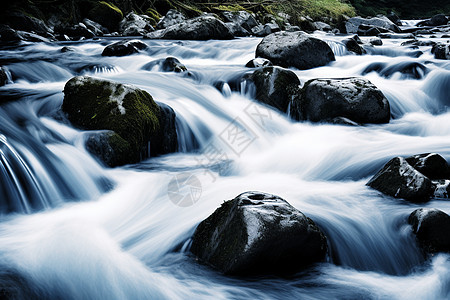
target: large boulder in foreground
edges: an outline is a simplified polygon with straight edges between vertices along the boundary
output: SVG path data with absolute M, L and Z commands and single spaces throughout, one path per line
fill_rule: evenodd
M 222 40 L 233 39 L 233 35 L 225 24 L 221 21 L 214 17 L 209 15 L 206 15 L 191 19 L 190 19 L 182 23 L 177 24 L 167 27 L 162 34 L 160 38 L 164 39 L 185 40 L 204 40 L 215 39 Z
M 432 193 L 432 183 L 430 179 L 412 167 L 404 157 L 396 157 L 392 159 L 370 179 L 367 185 L 387 195 L 397 198 L 401 198 L 413 202 L 424 202 L 429 200 Z
M 289 32 L 281 31 L 266 36 L 258 45 L 256 51 L 256 57 L 262 57 L 270 60 L 273 64 L 288 68 L 289 67 L 294 67 L 301 70 L 309 69 L 325 65 L 336 59 L 329 45 L 325 42 L 300 31 L 296 32 Z
M 73 78 L 66 83 L 64 90 L 64 98 L 62 109 L 67 115 L 69 120 L 77 127 L 89 130 L 108 130 L 112 131 L 94 139 L 88 148 L 97 149 L 91 152 L 101 159 L 104 155 L 96 155 L 112 150 L 113 154 L 118 156 L 103 162 L 111 166 L 137 162 L 142 158 L 163 153 L 154 153 L 159 149 L 167 149 L 166 153 L 176 151 L 177 145 L 172 144 L 169 148 L 160 146 L 166 143 L 165 136 L 173 136 L 177 132 L 166 132 L 162 135 L 161 130 L 175 130 L 175 125 L 167 125 L 167 122 L 175 122 L 166 109 L 162 110 L 147 92 L 132 86 L 85 76 L 79 76 Z M 102 141 L 106 141 L 107 145 L 102 148 Z M 147 152 L 150 144 L 150 153 Z
M 344 117 L 358 123 L 388 123 L 390 119 L 390 106 L 388 101 L 381 91 L 368 80 L 363 78 L 355 78 L 332 79 L 314 79 L 306 82 L 301 92 L 299 108 L 291 107 L 295 111 L 291 111 L 292 116 L 301 120 L 308 120 L 314 122 L 326 121 L 338 117 Z
M 278 67 L 263 67 L 246 76 L 245 79 L 246 79 L 254 83 L 256 90 L 255 98 L 261 102 L 276 108 L 280 111 L 284 113 L 288 112 L 288 108 L 292 101 L 297 100 L 296 95 L 298 95 L 300 82 L 296 74 L 289 70 Z
M 427 252 L 431 253 L 442 252 L 450 252 L 450 216 L 444 212 L 437 209 L 429 208 L 423 208 L 415 210 L 411 213 L 408 219 L 408 223 L 412 225 L 413 232 L 415 234 L 420 246 Z
M 278 274 L 288 274 L 297 272 L 307 265 L 324 260 L 327 249 L 327 244 L 325 236 L 314 222 L 283 199 L 274 195 L 257 192 L 246 192 L 229 201 L 224 202 L 214 213 L 198 225 L 193 237 L 191 250 L 201 261 L 210 265 L 226 274 L 237 275 Z

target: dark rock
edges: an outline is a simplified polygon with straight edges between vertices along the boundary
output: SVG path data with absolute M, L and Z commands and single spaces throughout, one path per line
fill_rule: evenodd
M 317 21 L 318 22 L 314 22 L 314 27 L 315 25 L 316 29 L 321 31 L 328 32 L 332 31 L 332 27 L 330 25 L 323 22 Z
M 121 10 L 113 4 L 104 1 L 96 2 L 93 7 L 88 13 L 88 18 L 106 27 L 111 32 L 118 31 L 120 22 L 123 18 L 123 14 Z
M 17 31 L 17 33 L 20 37 L 22 41 L 23 40 L 33 42 L 40 42 L 49 43 L 50 41 L 50 40 L 46 38 L 39 35 L 23 31 Z
M 164 59 L 159 59 L 146 64 L 141 69 L 151 71 L 155 66 L 159 66 L 160 70 L 160 71 L 167 72 L 173 72 L 180 73 L 185 72 L 188 70 L 187 69 L 177 58 L 173 57 L 168 57 Z
M 150 139 L 150 152 L 151 156 L 156 156 L 162 154 L 172 153 L 178 151 L 178 140 L 176 128 L 176 115 L 174 110 L 169 106 L 163 103 L 156 102 L 160 109 L 159 119 L 159 123 L 160 127 L 156 134 L 152 135 Z
M 411 213 L 408 219 L 408 223 L 412 225 L 413 233 L 415 234 L 420 246 L 427 252 L 431 253 L 442 252 L 450 252 L 450 216 L 441 210 L 430 208 L 422 208 L 416 210 Z
M 246 30 L 246 31 L 251 32 L 252 28 L 258 25 L 258 23 L 254 17 L 253 15 L 246 11 L 239 11 L 235 12 L 229 11 L 224 11 L 226 12 L 222 12 L 222 15 L 227 22 L 231 22 L 236 24 L 240 26 Z
M 420 154 L 416 155 L 406 158 L 406 160 L 411 166 L 424 175 L 431 179 L 450 179 L 450 170 L 447 162 L 441 155 L 434 153 L 426 153 L 424 154 Z
M 337 117 L 335 118 L 330 119 L 326 119 L 323 121 L 324 123 L 340 125 L 354 126 L 358 126 L 361 125 L 347 118 L 341 117 Z
M 120 22 L 119 28 L 120 26 L 120 32 L 125 36 L 143 36 L 149 32 L 154 31 L 153 27 L 150 25 L 150 21 L 145 16 L 141 16 L 131 12 Z
M 388 162 L 381 170 L 370 179 L 367 185 L 387 195 L 397 198 L 401 198 L 413 202 L 421 202 L 428 201 L 431 195 L 431 191 L 432 185 L 430 179 L 415 169 L 402 157 L 395 157 Z
M 449 21 L 445 15 L 443 14 L 437 14 L 439 15 L 435 15 L 430 19 L 429 24 L 429 25 L 434 26 L 447 25 L 448 21 Z
M 266 58 L 276 65 L 284 67 L 294 67 L 301 70 L 313 68 L 325 65 L 335 60 L 334 54 L 328 44 L 323 41 L 310 36 L 303 32 L 278 32 L 269 35 L 263 39 L 256 49 L 256 57 L 261 57 Z
M 386 30 L 390 30 L 399 33 L 401 32 L 397 25 L 396 25 L 386 17 L 378 17 L 366 19 L 359 17 L 353 17 L 348 20 L 345 25 L 347 34 L 348 33 L 357 33 L 360 26 L 361 25 L 366 25 L 373 26 L 377 28 L 382 28 Z
M 12 12 L 7 13 L 9 14 L 4 14 L 1 23 L 8 25 L 16 30 L 29 32 L 33 32 L 44 37 L 48 37 L 51 31 L 51 30 L 43 21 L 25 14 L 25 13 L 17 11 Z
M 271 66 L 273 65 L 271 61 L 267 59 L 259 57 L 251 60 L 245 65 L 245 67 L 252 68 L 266 67 Z
M 379 38 L 372 38 L 371 40 L 370 38 L 370 42 L 369 40 L 370 44 L 371 44 L 375 46 L 379 46 L 383 45 L 383 43 L 381 39 Z
M 74 52 L 77 50 L 73 47 L 67 46 L 65 46 L 59 50 L 63 53 L 70 52 Z
M 160 19 L 156 26 L 157 29 L 164 29 L 171 26 L 178 24 L 183 23 L 186 21 L 186 17 L 180 12 L 173 9 L 170 9 L 166 14 L 165 16 Z
M 190 19 L 182 23 L 170 26 L 165 29 L 163 33 L 161 38 L 167 39 L 184 40 L 202 40 L 217 39 L 221 40 L 232 39 L 233 35 L 228 28 L 223 22 L 212 16 L 208 15 L 204 15 L 196 18 Z
M 102 53 L 102 56 L 125 56 L 137 53 L 140 51 L 138 50 L 143 50 L 147 48 L 146 44 L 138 40 L 124 40 L 109 45 L 105 47 Z
M 201 261 L 210 265 L 226 274 L 234 275 L 289 274 L 297 272 L 306 266 L 324 260 L 327 249 L 326 237 L 312 220 L 296 209 L 283 199 L 277 196 L 258 192 L 246 192 L 229 201 L 225 202 L 210 216 L 199 224 L 193 236 L 191 250 Z
M 105 27 L 89 19 L 85 18 L 84 20 L 83 18 L 83 24 L 85 24 L 88 29 L 92 31 L 95 35 L 96 36 L 102 36 L 107 33 L 109 33 L 109 30 Z
M 302 30 L 308 32 L 313 32 L 317 30 L 317 29 L 313 21 L 306 19 L 302 19 L 299 24 L 301 29 Z
M 404 77 L 415 79 L 422 79 L 425 75 L 429 73 L 429 69 L 424 65 L 420 63 L 413 61 L 403 61 L 401 62 L 390 65 L 383 63 L 372 63 L 366 67 L 362 74 L 365 75 L 373 71 L 374 71 L 387 78 L 389 78 L 393 75 L 398 72 L 404 75 Z
M 390 11 L 387 16 L 388 19 L 393 23 L 398 26 L 402 26 L 402 22 L 401 20 L 394 12 Z
M 225 24 L 231 33 L 234 37 L 243 37 L 250 36 L 250 32 L 248 31 L 240 25 L 232 22 L 227 22 Z
M 434 55 L 436 59 L 441 59 L 450 60 L 450 44 L 436 43 L 438 44 L 433 45 L 432 49 L 431 51 Z
M 338 117 L 344 117 L 361 124 L 370 123 L 388 123 L 390 119 L 390 107 L 388 101 L 380 90 L 369 81 L 363 78 L 344 78 L 340 79 L 314 79 L 306 82 L 300 94 L 300 108 L 290 107 L 293 109 L 298 109 L 301 111 L 295 111 L 291 110 L 291 115 L 296 116 L 301 120 L 308 120 L 313 122 L 317 122 Z
M 271 28 L 260 24 L 251 29 L 252 34 L 258 37 L 264 37 L 272 33 Z
M 8 81 L 8 77 L 6 72 L 4 68 L 2 67 L 0 67 L 0 86 L 4 86 Z
M 83 37 L 89 39 L 94 37 L 96 35 L 89 29 L 88 29 L 86 25 L 82 23 L 80 23 L 71 27 L 67 27 L 63 29 L 62 29 L 60 33 L 68 36 L 76 40 L 83 38 Z
M 342 41 L 342 43 L 346 46 L 347 50 L 355 53 L 359 55 L 361 55 L 366 52 L 365 51 L 358 43 L 356 39 L 352 38 L 347 38 Z
M 286 113 L 290 104 L 295 98 L 294 96 L 298 94 L 300 82 L 296 74 L 289 70 L 278 67 L 266 67 L 256 70 L 251 74 L 247 75 L 245 79 L 253 82 L 256 88 L 256 93 L 255 98 L 261 102 L 276 108 L 280 111 Z
M 0 24 L 0 37 L 1 41 L 6 42 L 17 42 L 22 40 L 22 37 L 18 34 L 16 30 L 12 29 L 10 26 L 6 25 Z
M 389 31 L 383 28 L 370 25 L 367 25 L 361 24 L 358 29 L 357 34 L 363 36 L 377 36 L 381 34 L 381 33 L 385 33 L 389 32 Z
M 85 143 L 86 150 L 110 167 L 118 166 L 123 165 L 129 162 L 129 154 L 132 150 L 129 143 L 125 140 L 119 135 L 113 131 L 102 131 L 104 132 L 89 133 L 86 138 Z
M 90 147 L 94 153 L 99 153 L 98 157 L 106 159 L 105 163 L 111 165 L 137 162 L 141 159 L 148 156 L 149 144 L 152 154 L 163 154 L 154 152 L 163 149 L 173 149 L 168 146 L 163 146 L 165 137 L 172 139 L 176 132 L 159 132 L 163 130 L 169 130 L 176 127 L 168 124 L 174 120 L 166 108 L 160 108 L 148 93 L 135 87 L 85 76 L 73 77 L 66 84 L 64 90 L 64 98 L 62 109 L 67 115 L 69 120 L 77 127 L 89 130 L 109 130 L 118 135 L 108 134 L 93 140 Z M 111 153 L 119 156 L 111 158 Z M 170 141 L 167 145 L 171 145 Z
M 402 34 L 396 33 L 381 33 L 378 35 L 380 38 L 391 39 L 414 39 L 415 37 L 413 34 L 409 33 L 400 33 Z

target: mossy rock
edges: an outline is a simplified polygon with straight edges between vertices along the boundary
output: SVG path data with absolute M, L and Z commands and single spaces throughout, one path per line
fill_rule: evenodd
M 159 131 L 161 114 L 160 108 L 155 102 L 150 94 L 133 86 L 97 79 L 86 76 L 79 76 L 73 78 L 66 83 L 64 90 L 65 94 L 62 109 L 74 125 L 83 129 L 94 130 L 110 130 L 117 134 L 107 136 L 109 146 L 121 156 L 108 165 L 113 165 L 137 162 L 144 157 L 149 156 L 148 145 L 152 138 L 162 135 Z
M 88 18 L 104 26 L 109 30 L 113 32 L 119 30 L 119 23 L 123 18 L 123 14 L 121 10 L 116 6 L 108 2 L 100 1 L 94 5 L 92 9 L 88 12 Z

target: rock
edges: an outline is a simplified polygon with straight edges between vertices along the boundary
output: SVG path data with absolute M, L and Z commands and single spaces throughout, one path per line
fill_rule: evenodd
M 0 37 L 1 41 L 6 42 L 17 42 L 22 40 L 21 36 L 17 33 L 18 32 L 10 27 L 11 26 L 0 24 Z
M 104 26 L 111 32 L 118 31 L 120 22 L 123 18 L 123 14 L 121 10 L 113 4 L 104 1 L 96 2 L 93 7 L 88 13 L 88 18 Z
M 140 52 L 139 51 L 139 50 L 143 50 L 147 48 L 146 44 L 138 40 L 124 40 L 109 45 L 105 47 L 102 53 L 102 56 L 125 56 Z
M 159 59 L 146 64 L 141 69 L 151 71 L 154 67 L 159 66 L 160 71 L 165 72 L 173 72 L 180 73 L 185 72 L 188 70 L 187 69 L 177 58 L 173 57 L 168 57 L 164 59 Z
M 125 36 L 143 36 L 150 32 L 155 30 L 153 28 L 150 24 L 146 16 L 140 16 L 132 12 L 130 12 L 120 23 L 119 28 L 120 26 L 120 32 Z
M 272 33 L 271 28 L 267 26 L 267 27 L 260 24 L 251 29 L 252 34 L 258 37 L 264 37 Z
M 268 59 L 276 65 L 284 67 L 294 67 L 301 70 L 313 68 L 325 65 L 335 60 L 334 54 L 328 44 L 303 32 L 282 32 L 284 31 L 267 35 L 258 45 L 256 51 L 256 57 L 262 57 Z
M 314 22 L 314 27 L 315 25 L 316 29 L 321 31 L 328 32 L 332 31 L 332 27 L 330 25 L 323 22 L 317 21 L 318 22 Z
M 129 162 L 128 154 L 133 151 L 132 150 L 129 143 L 125 140 L 119 135 L 113 131 L 102 131 L 104 132 L 89 133 L 86 138 L 85 143 L 86 150 L 96 157 L 108 166 L 113 167 L 125 164 Z
M 426 153 L 424 154 L 420 154 L 416 155 L 406 158 L 406 160 L 411 166 L 424 175 L 431 179 L 450 179 L 450 169 L 447 162 L 441 155 L 434 153 Z
M 435 58 L 437 59 L 441 59 L 450 60 L 450 44 L 436 43 L 438 44 L 433 45 L 432 50 L 431 48 L 431 53 L 434 54 Z
M 358 43 L 356 39 L 352 38 L 349 38 L 345 39 L 341 42 L 344 44 L 348 51 L 353 52 L 359 55 L 361 55 L 366 52 L 365 51 Z
M 294 101 L 296 95 L 298 94 L 300 82 L 296 74 L 289 70 L 278 67 L 265 67 L 256 70 L 252 73 L 245 76 L 245 79 L 253 82 L 256 88 L 256 93 L 255 98 L 261 102 L 276 108 L 280 111 L 286 113 L 292 101 Z
M 256 192 L 246 192 L 229 201 L 224 202 L 215 212 L 198 225 L 192 239 L 191 252 L 203 262 L 208 264 L 226 274 L 234 275 L 291 274 L 299 271 L 307 265 L 324 260 L 327 249 L 326 237 L 312 220 L 278 196 Z
M 73 25 L 72 27 L 67 27 L 59 29 L 57 29 L 57 33 L 59 33 L 63 35 L 66 35 L 75 40 L 78 40 L 82 38 L 86 38 L 89 39 L 94 37 L 96 35 L 89 29 L 88 29 L 86 25 L 82 23 L 78 23 L 80 24 Z
M 363 75 L 367 74 L 373 71 L 378 72 L 382 76 L 389 78 L 393 75 L 398 72 L 402 74 L 402 77 L 410 78 L 415 79 L 420 79 L 422 78 L 431 71 L 424 65 L 420 63 L 413 61 L 404 61 L 390 65 L 383 63 L 376 62 L 371 64 L 366 67 L 362 74 Z
M 245 65 L 245 67 L 252 68 L 257 68 L 261 67 L 272 66 L 273 65 L 271 61 L 267 59 L 259 57 L 251 60 Z
M 383 29 L 379 27 L 372 26 L 366 25 L 360 25 L 358 28 L 358 32 L 357 30 L 358 35 L 365 36 L 377 36 L 383 32 Z
M 368 25 L 377 27 L 381 28 L 399 33 L 401 32 L 397 25 L 396 25 L 386 17 L 377 17 L 366 19 L 359 17 L 353 17 L 348 20 L 345 25 L 347 33 L 357 33 L 360 26 L 361 25 Z
M 449 21 L 445 15 L 443 14 L 438 14 L 433 16 L 428 23 L 430 24 L 428 25 L 434 26 L 447 25 L 448 21 Z
M 21 41 L 22 40 L 33 42 L 39 42 L 50 43 L 50 40 L 46 38 L 39 35 L 23 31 L 17 31 L 17 33 L 20 37 Z
M 378 36 L 378 37 L 388 39 L 413 39 L 416 37 L 411 33 L 400 33 L 402 34 L 396 33 L 380 33 Z
M 70 52 L 74 52 L 77 50 L 73 47 L 69 46 L 65 46 L 59 50 L 63 53 Z
M 300 31 L 302 29 L 298 26 L 293 25 L 289 25 L 285 27 L 285 31 L 290 32 Z
M 387 195 L 397 198 L 401 198 L 413 202 L 421 202 L 428 201 L 431 195 L 431 191 L 432 185 L 430 179 L 415 169 L 402 157 L 396 157 L 392 159 L 370 179 L 367 185 Z
M 382 38 L 371 38 L 369 41 L 369 43 L 375 46 L 379 46 L 383 45 L 383 43 L 381 39 Z
M 381 91 L 368 80 L 363 78 L 353 78 L 331 79 L 314 79 L 306 82 L 300 93 L 300 111 L 291 111 L 291 115 L 298 115 L 300 120 L 308 120 L 313 122 L 317 122 L 338 117 L 345 117 L 357 123 L 388 123 L 390 119 L 390 107 L 388 101 Z
M 222 15 L 227 22 L 231 22 L 236 24 L 240 26 L 246 30 L 246 31 L 251 32 L 252 28 L 258 25 L 258 23 L 254 17 L 253 15 L 246 11 L 236 11 L 238 12 L 224 11 L 226 12 L 222 12 Z
M 165 108 L 160 108 L 148 93 L 133 86 L 97 79 L 86 76 L 79 76 L 73 78 L 66 83 L 64 90 L 64 98 L 62 109 L 67 115 L 72 124 L 80 128 L 90 130 L 112 130 L 116 135 L 108 133 L 95 139 L 90 144 L 91 151 L 99 153 L 97 157 L 104 158 L 106 163 L 112 166 L 127 163 L 134 163 L 145 157 L 149 156 L 149 144 L 152 155 L 164 154 L 161 149 L 173 149 L 166 146 L 165 137 L 172 138 L 177 132 L 161 132 L 161 130 L 171 130 L 176 127 L 167 123 L 175 122 Z M 111 153 L 118 156 L 111 158 Z
M 176 115 L 174 110 L 169 106 L 163 103 L 156 102 L 160 109 L 159 124 L 160 126 L 158 131 L 151 137 L 150 148 L 150 152 L 151 156 L 156 156 L 162 154 L 172 153 L 178 151 L 178 139 L 176 127 Z
M 83 24 L 85 24 L 88 29 L 92 31 L 95 35 L 96 36 L 102 36 L 106 33 L 109 33 L 109 30 L 105 27 L 89 19 L 85 18 L 84 20 L 83 18 Z
M 221 40 L 232 39 L 233 37 L 230 31 L 225 24 L 221 21 L 212 16 L 208 15 L 204 15 L 196 18 L 190 19 L 182 23 L 170 26 L 163 31 L 162 38 L 166 39 L 185 40 L 202 40 L 217 39 Z
M 13 11 L 3 15 L 1 23 L 6 24 L 15 29 L 15 30 L 24 31 L 28 32 L 33 33 L 33 32 L 41 36 L 48 37 L 52 31 L 43 21 L 31 16 L 25 14 L 25 13 L 17 11 Z
M 420 246 L 427 252 L 431 253 L 442 252 L 450 252 L 450 216 L 444 212 L 440 210 L 432 208 L 423 208 L 415 210 L 411 213 L 408 219 L 408 223 L 412 225 L 413 233 L 415 234 Z
M 6 72 L 4 68 L 2 67 L 0 67 L 0 86 L 4 86 L 8 81 L 8 77 Z
M 243 37 L 250 36 L 250 32 L 245 29 L 240 25 L 232 22 L 227 22 L 225 24 L 231 33 L 234 37 Z
M 398 26 L 402 26 L 402 22 L 401 20 L 394 12 L 390 11 L 387 16 L 388 19 L 396 25 Z
M 173 9 L 170 9 L 166 14 L 165 16 L 160 19 L 156 26 L 157 29 L 164 29 L 171 26 L 178 24 L 183 23 L 186 21 L 186 17 L 180 12 L 177 11 Z
M 264 25 L 264 28 L 269 30 L 266 31 L 269 31 L 270 29 L 270 33 L 273 33 L 281 31 L 281 30 L 278 24 L 274 23 L 268 23 Z

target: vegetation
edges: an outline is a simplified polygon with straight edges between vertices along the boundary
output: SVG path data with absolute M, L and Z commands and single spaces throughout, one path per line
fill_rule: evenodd
M 421 0 L 350 0 L 350 2 L 361 16 L 374 16 L 378 14 L 387 14 L 391 11 L 395 12 L 400 17 L 404 19 L 411 19 L 431 17 L 432 16 L 439 13 L 450 14 L 450 1 L 434 0 L 425 1 Z

